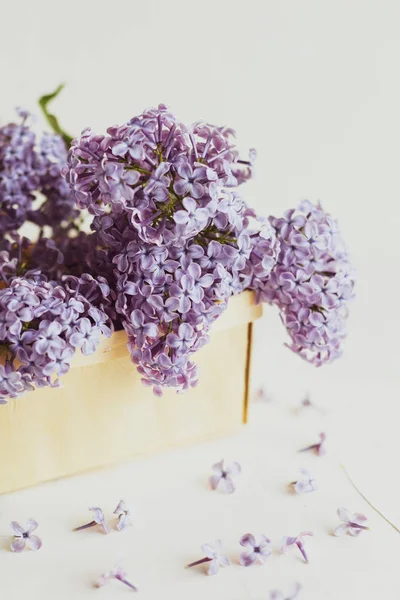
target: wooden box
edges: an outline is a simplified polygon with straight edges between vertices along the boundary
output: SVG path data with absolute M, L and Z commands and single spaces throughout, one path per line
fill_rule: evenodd
M 253 293 L 245 292 L 239 296 L 231 298 L 228 308 L 213 326 L 210 343 L 199 351 L 195 358 L 200 366 L 200 382 L 198 386 L 180 394 L 168 389 L 161 398 L 154 396 L 151 390 L 143 386 L 127 351 L 125 331 L 116 332 L 110 339 L 104 338 L 97 352 L 90 356 L 76 355 L 70 371 L 63 379 L 63 387 L 39 389 L 12 400 L 0 407 L 0 494 L 53 479 L 96 468 L 166 448 L 230 433 L 237 429 L 247 419 L 252 332 L 252 322 L 261 315 L 261 306 L 256 306 Z

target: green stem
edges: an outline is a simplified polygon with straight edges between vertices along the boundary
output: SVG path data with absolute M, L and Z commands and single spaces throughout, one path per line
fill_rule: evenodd
M 60 84 L 54 92 L 43 96 L 39 100 L 39 104 L 47 121 L 54 132 L 62 137 L 68 149 L 69 148 L 73 139 L 73 138 L 62 129 L 58 122 L 57 118 L 53 114 L 49 112 L 47 106 L 53 99 L 57 97 L 64 87 L 64 84 Z
M 341 467 L 345 474 L 348 480 L 355 490 L 361 497 L 379 516 L 398 533 L 400 533 L 400 529 L 392 522 L 378 509 L 371 502 L 360 490 L 353 481 L 345 467 L 342 464 Z

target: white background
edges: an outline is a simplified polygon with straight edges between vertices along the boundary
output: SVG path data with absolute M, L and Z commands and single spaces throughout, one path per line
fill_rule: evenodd
M 400 140 L 400 6 L 397 1 L 339 0 L 331 1 L 177 1 L 159 2 L 71 0 L 67 3 L 40 0 L 3 5 L 0 44 L 1 89 L 0 122 L 11 120 L 16 104 L 34 111 L 37 98 L 65 81 L 67 88 L 53 106 L 65 128 L 74 135 L 88 125 L 100 133 L 110 124 L 122 123 L 148 106 L 164 102 L 184 121 L 205 120 L 234 127 L 244 156 L 250 146 L 258 148 L 257 177 L 242 190 L 246 200 L 264 214 L 278 215 L 304 198 L 320 202 L 338 219 L 358 272 L 357 299 L 353 305 L 344 357 L 334 365 L 315 370 L 284 348 L 285 332 L 275 311 L 267 307 L 255 335 L 253 385 L 265 384 L 277 407 L 255 407 L 260 423 L 276 419 L 288 440 L 295 424 L 284 421 L 295 417 L 282 407 L 296 405 L 307 389 L 328 412 L 327 421 L 310 428 L 310 436 L 322 426 L 332 434 L 332 478 L 340 478 L 333 466 L 345 461 L 362 490 L 393 520 L 400 526 L 400 504 L 397 466 L 398 444 L 400 337 L 399 294 Z M 320 561 L 314 577 L 325 568 L 341 571 L 320 597 L 315 586 L 304 593 L 304 598 L 378 598 L 379 585 L 387 586 L 385 598 L 399 598 L 397 571 L 388 567 L 388 554 L 399 550 L 400 538 L 381 522 L 368 558 L 360 558 L 361 540 L 345 540 L 354 545 L 346 564 L 335 564 L 335 551 L 327 551 L 327 562 Z M 175 596 L 234 598 L 220 578 L 204 588 L 203 579 L 182 577 L 173 571 Z M 276 448 L 279 430 L 266 437 L 249 429 L 236 441 L 249 460 L 258 434 L 263 440 L 265 454 L 275 456 L 274 477 L 279 473 L 280 458 Z M 21 520 L 31 515 L 25 501 L 46 505 L 46 494 L 57 496 L 62 488 L 48 486 L 15 497 Z M 0 583 L 0 592 L 7 591 L 9 598 L 23 598 L 14 574 L 23 572 L 22 562 L 14 558 L 9 578 Z M 179 471 L 186 459 L 179 452 L 146 462 L 154 478 L 167 463 Z M 264 598 L 267 588 L 256 571 L 255 584 L 237 591 L 236 598 Z M 83 496 L 83 504 L 101 501 L 88 495 L 88 481 L 83 478 L 67 483 Z M 0 524 L 6 529 L 14 501 L 1 499 Z M 278 490 L 263 508 L 268 519 L 282 499 Z M 198 469 L 204 455 L 212 460 L 212 446 L 192 452 Z M 353 495 L 349 509 L 369 511 L 361 499 Z M 182 553 L 172 537 L 164 543 L 167 553 Z M 200 505 L 192 513 L 200 533 L 204 525 Z M 331 502 L 338 492 L 333 483 L 321 502 Z M 249 507 L 237 500 L 236 515 L 249 513 Z M 171 584 L 165 571 L 160 567 L 160 583 Z M 52 588 L 43 584 L 35 593 L 50 594 Z M 292 581 L 288 566 L 279 581 Z M 340 479 L 345 499 L 350 495 L 349 486 Z M 165 593 L 159 588 L 146 598 L 156 598 Z M 362 575 L 353 565 L 369 564 Z M 54 580 L 54 594 L 64 599 Z M 165 502 L 176 502 L 171 491 Z M 320 503 L 314 514 L 325 514 Z M 106 475 L 100 487 L 108 488 Z M 206 540 L 195 538 L 194 547 Z M 192 489 L 189 501 L 197 502 Z M 178 482 L 176 494 L 184 493 Z M 132 469 L 145 469 L 138 462 Z

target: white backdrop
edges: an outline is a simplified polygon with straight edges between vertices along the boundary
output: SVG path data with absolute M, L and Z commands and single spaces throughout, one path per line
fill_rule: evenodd
M 396 0 L 307 0 L 187 1 L 83 0 L 57 4 L 52 0 L 18 1 L 3 8 L 0 43 L 1 85 L 0 121 L 12 119 L 14 106 L 21 105 L 33 111 L 38 97 L 64 81 L 68 86 L 52 107 L 69 133 L 75 134 L 88 125 L 101 132 L 110 124 L 121 123 L 148 106 L 164 102 L 186 123 L 199 119 L 235 127 L 243 155 L 250 146 L 258 149 L 256 178 L 241 190 L 247 201 L 265 214 L 279 214 L 303 198 L 318 201 L 338 218 L 358 272 L 357 299 L 352 306 L 350 333 L 343 358 L 336 364 L 316 371 L 284 348 L 285 332 L 274 310 L 266 308 L 262 322 L 257 325 L 253 377 L 254 387 L 263 381 L 273 398 L 295 403 L 308 390 L 333 412 L 340 449 L 356 470 L 359 483 L 372 493 L 376 502 L 400 523 L 397 472 L 391 477 L 392 457 L 397 451 L 397 426 L 400 385 L 399 237 L 400 219 L 400 82 L 400 3 Z

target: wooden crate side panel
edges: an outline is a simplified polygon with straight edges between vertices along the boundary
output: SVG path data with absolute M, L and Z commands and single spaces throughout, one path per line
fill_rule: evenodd
M 114 463 L 138 455 L 231 432 L 238 428 L 243 420 L 243 405 L 247 387 L 248 365 L 248 324 L 213 333 L 211 342 L 195 356 L 201 370 L 199 386 L 182 394 L 167 390 L 162 398 L 155 397 L 150 389 L 144 387 L 128 355 L 105 362 L 72 369 L 65 378 L 63 388 L 37 390 L 0 407 L 0 493 L 17 489 L 48 480 Z

